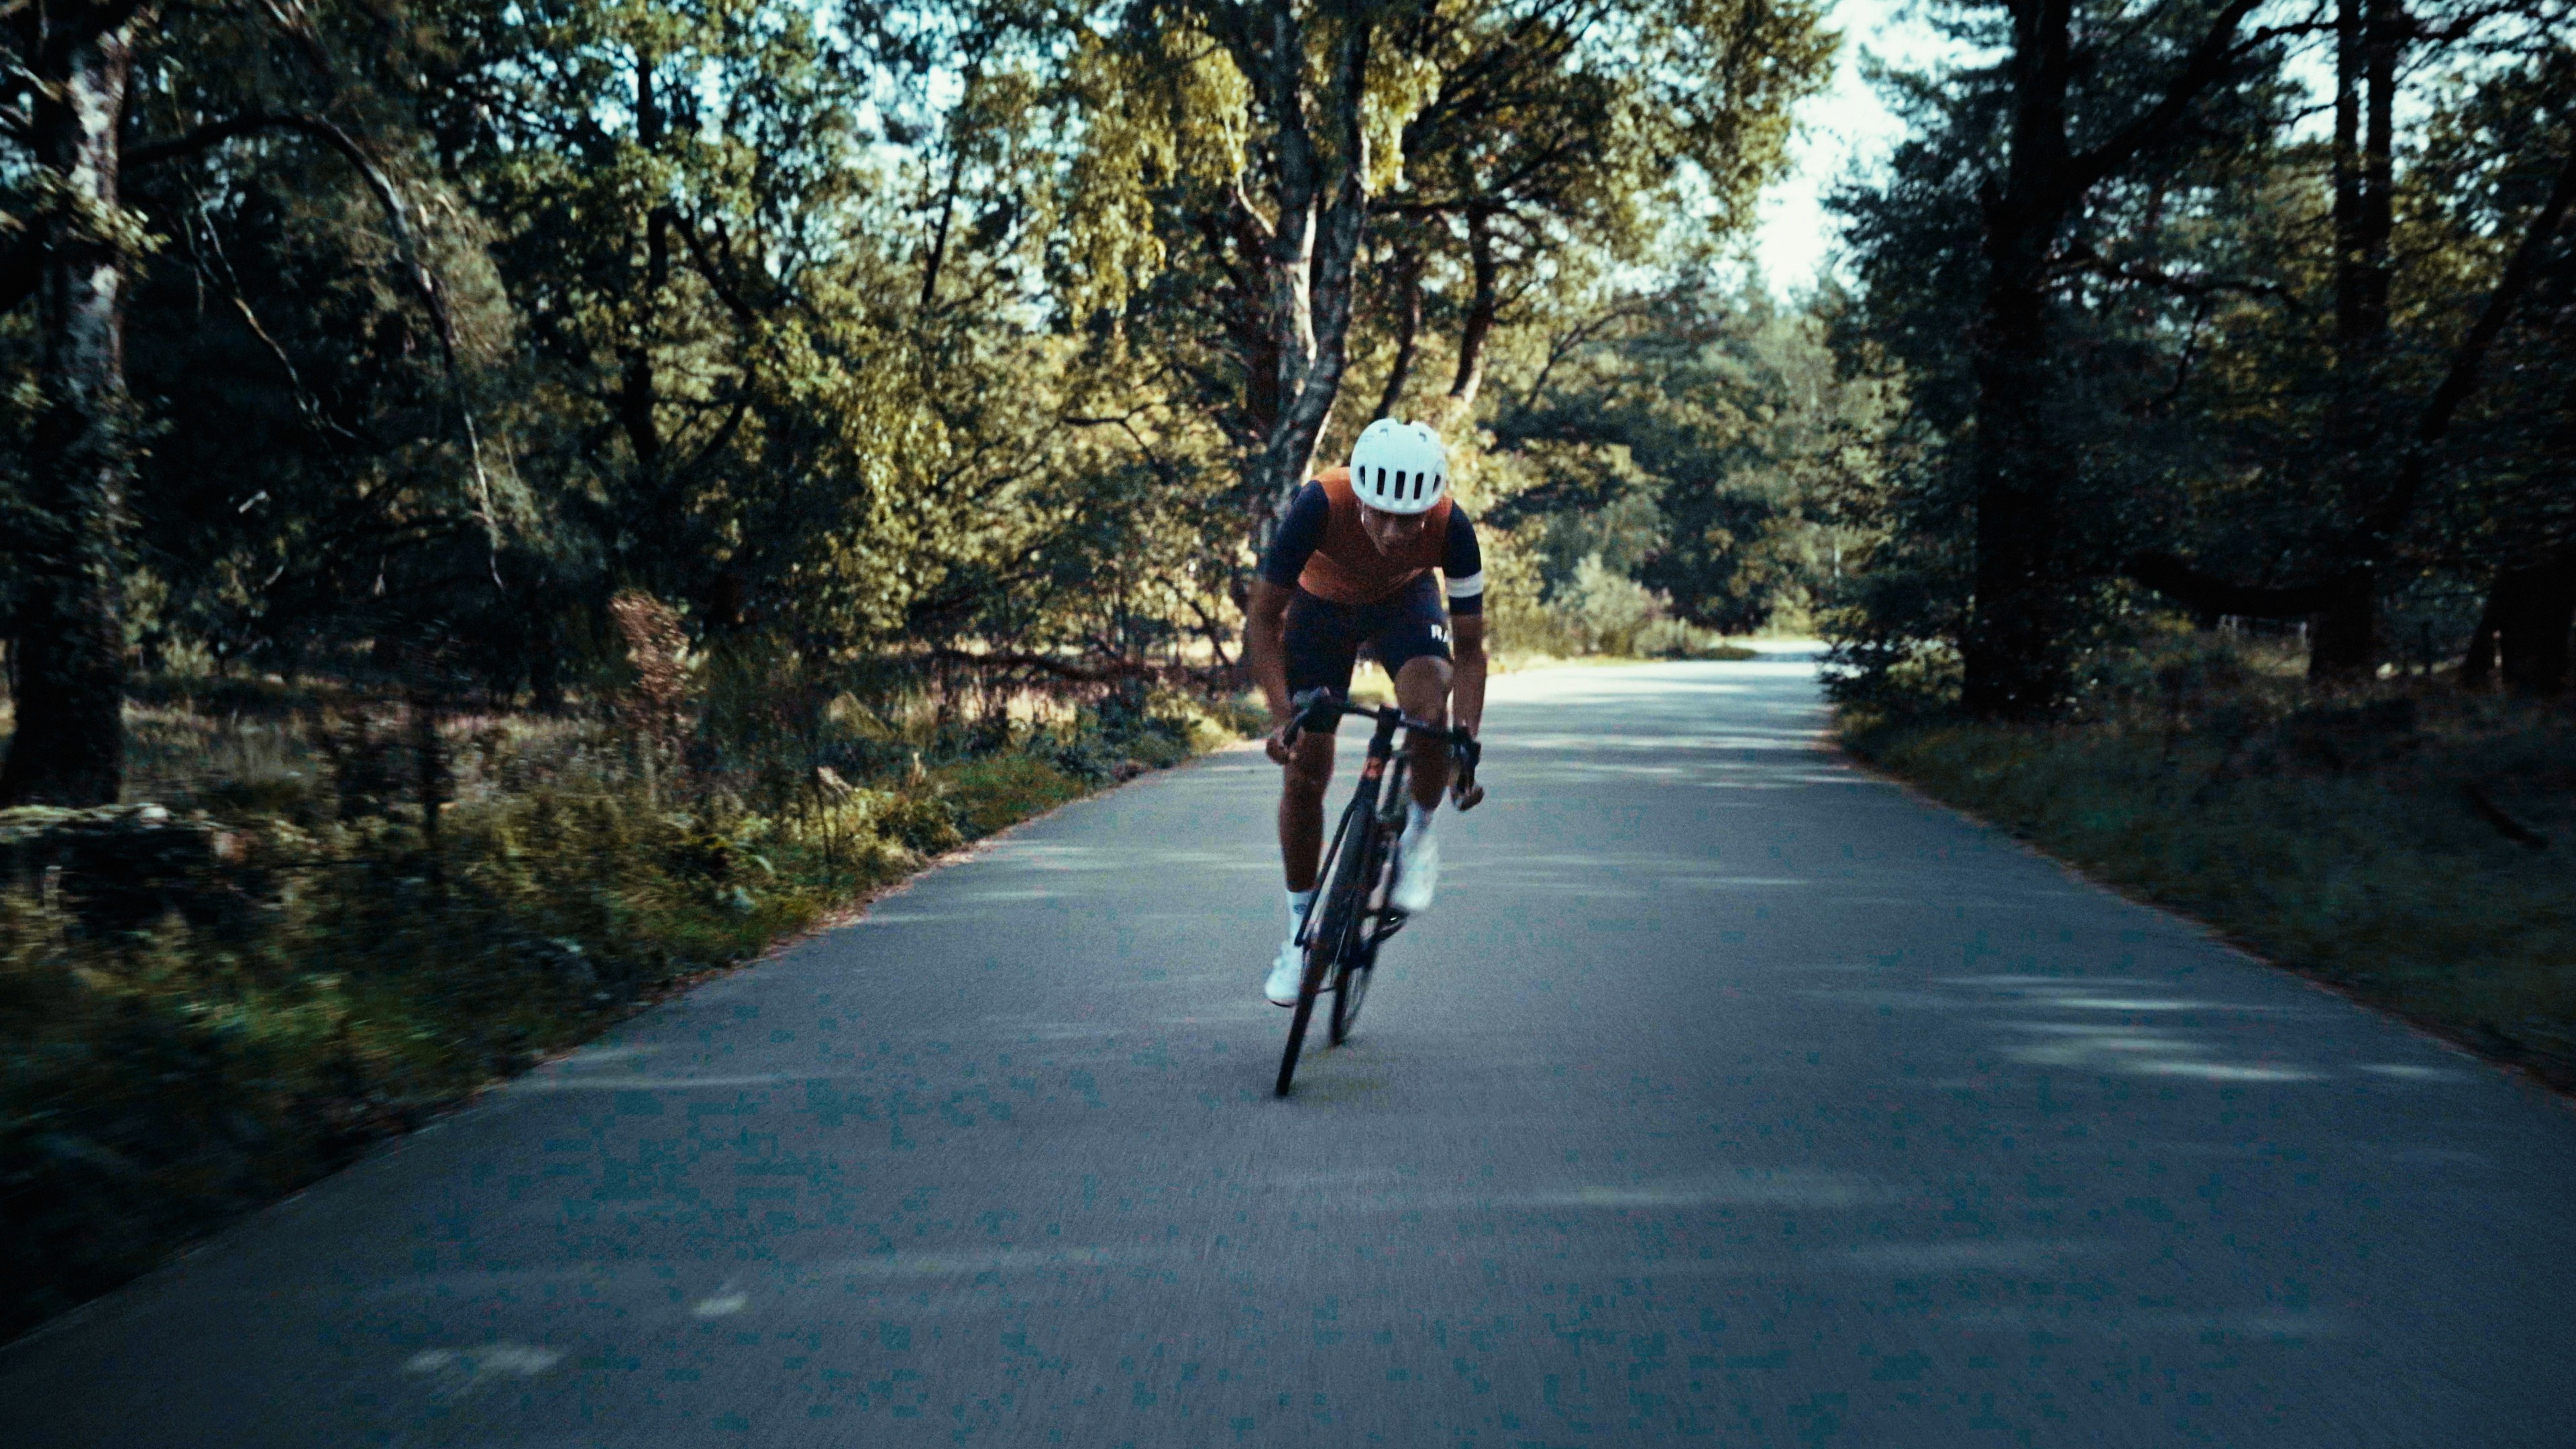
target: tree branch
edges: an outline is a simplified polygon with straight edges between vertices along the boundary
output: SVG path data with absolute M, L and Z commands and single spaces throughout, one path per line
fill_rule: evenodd
M 499 585 L 497 558 L 499 523 L 493 512 L 490 485 L 482 457 L 478 427 L 464 385 L 452 315 L 435 276 L 423 258 L 408 210 L 388 177 L 356 139 L 330 121 L 310 115 L 255 112 L 203 125 L 180 137 L 128 147 L 121 153 L 120 166 L 128 170 L 203 153 L 218 145 L 265 130 L 284 130 L 317 142 L 341 156 L 361 178 L 384 213 L 409 279 L 430 314 L 440 346 L 443 364 L 469 448 L 481 520 L 494 544 L 494 583 Z
M 1497 284 L 1500 267 L 1493 248 L 1492 219 L 1495 208 L 1475 207 L 1466 213 L 1473 291 L 1462 329 L 1455 373 L 1449 395 L 1449 422 L 1461 421 L 1471 412 L 1483 379 L 1487 346 L 1500 306 Z
M 2576 149 L 2571 149 L 2546 197 L 2472 327 L 2455 352 L 2448 370 L 2428 403 L 2406 455 L 2398 484 L 2364 522 L 2364 538 L 2375 540 L 2393 532 L 2411 510 L 2429 472 L 2435 450 L 2447 434 L 2458 410 L 2475 391 L 2486 355 L 2544 266 L 2546 253 L 2576 200 Z
M 756 312 L 738 293 L 708 250 L 696 226 L 686 218 L 676 218 L 678 230 L 698 272 L 716 296 L 739 321 L 748 322 L 755 320 Z
M 2120 263 L 2086 252 L 2067 257 L 2066 266 L 2071 270 L 2085 272 L 2111 280 L 2132 282 L 2193 299 L 2204 299 L 2216 294 L 2232 292 L 2292 301 L 2289 289 L 2277 283 L 2223 278 L 2177 276 L 2151 264 Z
M 2184 62 L 2178 74 L 2159 101 L 2095 147 L 2069 158 L 2067 189 L 2069 196 L 2081 196 L 2167 132 L 2201 94 L 2217 81 L 2240 51 L 2234 39 L 2238 26 L 2262 0 L 2230 0 Z

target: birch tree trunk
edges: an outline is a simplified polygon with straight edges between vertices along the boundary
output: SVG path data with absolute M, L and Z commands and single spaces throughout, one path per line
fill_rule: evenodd
M 139 13 L 133 4 L 50 7 L 23 58 L 38 75 L 31 129 L 35 161 L 54 196 L 39 225 L 44 254 L 38 288 L 40 409 L 31 440 L 25 517 L 15 542 L 23 586 L 13 625 L 19 665 L 15 731 L 0 775 L 0 804 L 112 804 L 121 790 L 126 755 L 121 710 L 125 666 L 121 611 L 124 498 L 131 474 L 122 344 L 122 287 L 132 225 L 119 202 L 119 134 Z
M 1297 488 L 1310 476 L 1319 441 L 1344 379 L 1358 259 L 1367 207 L 1367 143 L 1362 127 L 1362 96 L 1374 20 L 1362 0 L 1339 9 L 1329 79 L 1322 95 L 1312 95 L 1306 77 L 1308 27 L 1292 0 L 1260 0 L 1259 6 L 1234 7 L 1219 27 L 1240 69 L 1251 79 L 1269 133 L 1268 219 L 1264 263 L 1264 322 L 1275 357 L 1276 410 L 1247 462 L 1247 483 L 1262 541 Z M 1319 145 L 1309 106 L 1316 110 L 1329 148 Z M 1261 219 L 1248 200 L 1240 204 L 1256 224 Z

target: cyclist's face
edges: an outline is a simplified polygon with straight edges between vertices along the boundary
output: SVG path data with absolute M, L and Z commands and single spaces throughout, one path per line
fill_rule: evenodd
M 1362 503 L 1360 510 L 1360 520 L 1364 531 L 1381 553 L 1393 553 L 1409 545 L 1420 536 L 1428 523 L 1428 514 L 1398 514 L 1380 511 Z

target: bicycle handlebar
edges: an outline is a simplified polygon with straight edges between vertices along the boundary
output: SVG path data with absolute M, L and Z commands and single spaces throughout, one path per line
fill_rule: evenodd
M 1366 718 L 1391 732 L 1399 726 L 1411 732 L 1442 737 L 1450 743 L 1455 770 L 1449 788 L 1453 802 L 1461 812 L 1471 809 L 1484 798 L 1484 789 L 1474 781 L 1482 746 L 1464 726 L 1441 728 L 1403 714 L 1399 706 L 1364 706 L 1351 703 L 1329 689 L 1316 688 L 1293 697 L 1293 712 L 1282 743 L 1292 748 L 1305 729 L 1319 728 L 1343 715 Z

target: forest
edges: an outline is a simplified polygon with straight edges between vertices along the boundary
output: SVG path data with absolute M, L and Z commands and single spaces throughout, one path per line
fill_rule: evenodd
M 2220 5 L 1970 7 L 1944 12 L 1967 62 L 1938 73 L 1890 77 L 1910 128 L 1883 178 L 1842 195 L 1856 284 L 1835 317 L 1842 365 L 1902 392 L 1868 476 L 1844 506 L 1871 535 L 1842 633 L 1854 688 L 1929 691 L 1984 719 L 2038 720 L 2075 711 L 2154 612 L 2298 628 L 2309 678 L 2347 682 L 2439 663 L 2540 696 L 2563 689 L 2576 581 L 2567 468 L 2576 429 L 2569 344 L 2576 315 L 2576 156 L 2570 132 L 2576 65 L 2566 5 L 2348 1 L 2298 8 L 2231 0 Z
M 120 796 L 120 707 L 141 679 L 323 678 L 552 710 L 626 668 L 610 605 L 627 591 L 673 612 L 692 645 L 812 683 L 868 659 L 895 670 L 1086 679 L 1230 662 L 1248 559 L 1276 502 L 1374 414 L 1433 418 L 1482 462 L 1472 494 L 1527 522 L 1525 598 L 1568 590 L 1584 559 L 1670 592 L 1676 621 L 1744 627 L 1794 581 L 1799 510 L 1773 464 L 1799 425 L 1699 382 L 1824 368 L 1813 338 L 1716 288 L 1707 266 L 1781 164 L 1791 105 L 1819 84 L 1832 48 L 1813 9 L 1764 3 L 1137 7 L 590 4 L 26 9 L 9 207 L 11 746 L 0 798 L 88 806 Z
M 2543 1056 L 2576 1016 L 2563 889 L 2537 884 L 2569 793 L 2563 705 L 2576 592 L 2576 18 L 2562 0 L 1926 0 L 1938 57 L 1867 61 L 1906 135 L 1836 185 L 1836 262 L 1809 286 L 1748 264 L 1759 203 L 1855 35 L 1819 0 L 932 0 L 892 8 L 856 0 L 23 0 L 0 25 L 13 67 L 0 86 L 0 609 L 10 733 L 0 774 L 0 1332 L 61 1309 L 436 1108 L 1020 815 L 1255 729 L 1237 665 L 1250 570 L 1286 496 L 1378 416 L 1432 422 L 1484 536 L 1502 655 L 1705 656 L 1728 634 L 1815 633 L 1854 749 L 2099 867 L 2233 922 L 2246 831 L 2370 815 L 2373 788 L 2420 800 L 2444 863 L 2373 908 L 2383 934 L 2457 916 L 2459 950 L 2532 954 L 2543 981 L 2424 1010 Z M 2326 965 L 2362 949 L 2337 865 L 2284 939 Z M 2342 858 L 2290 838 L 2284 871 Z M 2501 914 L 2462 880 L 2521 891 Z

